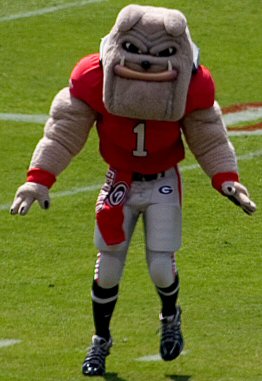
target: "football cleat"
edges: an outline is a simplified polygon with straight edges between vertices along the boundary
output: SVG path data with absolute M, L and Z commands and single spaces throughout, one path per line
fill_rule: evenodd
M 176 314 L 172 316 L 163 317 L 161 313 L 161 316 L 160 314 L 161 328 L 160 353 L 163 360 L 165 361 L 169 361 L 173 360 L 179 356 L 183 349 L 184 342 L 181 330 L 181 308 L 178 306 L 176 309 Z
M 112 340 L 111 336 L 107 342 L 105 339 L 96 335 L 92 336 L 92 344 L 84 361 L 82 367 L 82 373 L 87 376 L 101 376 L 105 374 L 105 362 L 106 358 L 110 353 L 110 349 L 112 346 Z

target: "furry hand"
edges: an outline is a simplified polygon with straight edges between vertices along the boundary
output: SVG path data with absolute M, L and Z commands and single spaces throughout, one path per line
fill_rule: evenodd
M 34 201 L 37 200 L 40 206 L 44 209 L 48 209 L 50 205 L 50 201 L 48 189 L 47 187 L 36 183 L 31 182 L 27 182 L 19 187 L 17 191 L 12 205 L 10 209 L 10 213 L 14 215 L 16 214 L 25 215 L 29 210 Z
M 222 193 L 226 196 L 233 202 L 237 205 L 241 207 L 246 214 L 252 215 L 256 210 L 256 205 L 254 202 L 250 200 L 248 190 L 241 184 L 237 182 L 229 181 L 227 181 L 222 184 Z

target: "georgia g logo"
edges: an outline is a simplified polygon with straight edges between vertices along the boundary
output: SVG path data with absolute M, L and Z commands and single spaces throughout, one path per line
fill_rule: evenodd
M 165 194 L 165 195 L 169 194 L 173 192 L 173 188 L 171 186 L 167 185 L 161 187 L 160 186 L 159 191 L 161 194 Z
M 128 188 L 126 184 L 122 182 L 118 183 L 113 187 L 113 189 L 110 194 L 108 199 L 109 203 L 113 206 L 120 205 L 124 200 L 127 194 L 128 190 Z

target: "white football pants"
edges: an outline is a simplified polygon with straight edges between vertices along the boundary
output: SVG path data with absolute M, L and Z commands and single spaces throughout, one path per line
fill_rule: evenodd
M 136 224 L 140 215 L 142 215 L 145 233 L 146 253 L 146 257 L 150 275 L 152 280 L 156 286 L 161 288 L 168 287 L 174 282 L 175 264 L 175 252 L 181 247 L 181 236 L 182 214 L 181 210 L 182 188 L 180 175 L 177 167 L 169 169 L 165 172 L 165 176 L 156 180 L 148 181 L 134 181 L 131 186 L 124 208 L 124 223 L 123 227 L 125 232 L 126 240 L 121 244 L 109 246 L 105 242 L 96 223 L 95 230 L 95 244 L 99 251 L 95 271 L 95 278 L 100 286 L 104 288 L 109 288 L 113 287 L 119 283 L 122 275 L 125 263 L 128 249 Z

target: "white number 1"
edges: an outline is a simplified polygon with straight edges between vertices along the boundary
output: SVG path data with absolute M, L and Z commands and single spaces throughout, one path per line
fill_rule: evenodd
M 135 132 L 137 136 L 136 145 L 136 150 L 133 150 L 133 155 L 136 156 L 143 157 L 147 156 L 147 152 L 145 148 L 145 124 L 141 123 L 135 127 L 133 131 Z

